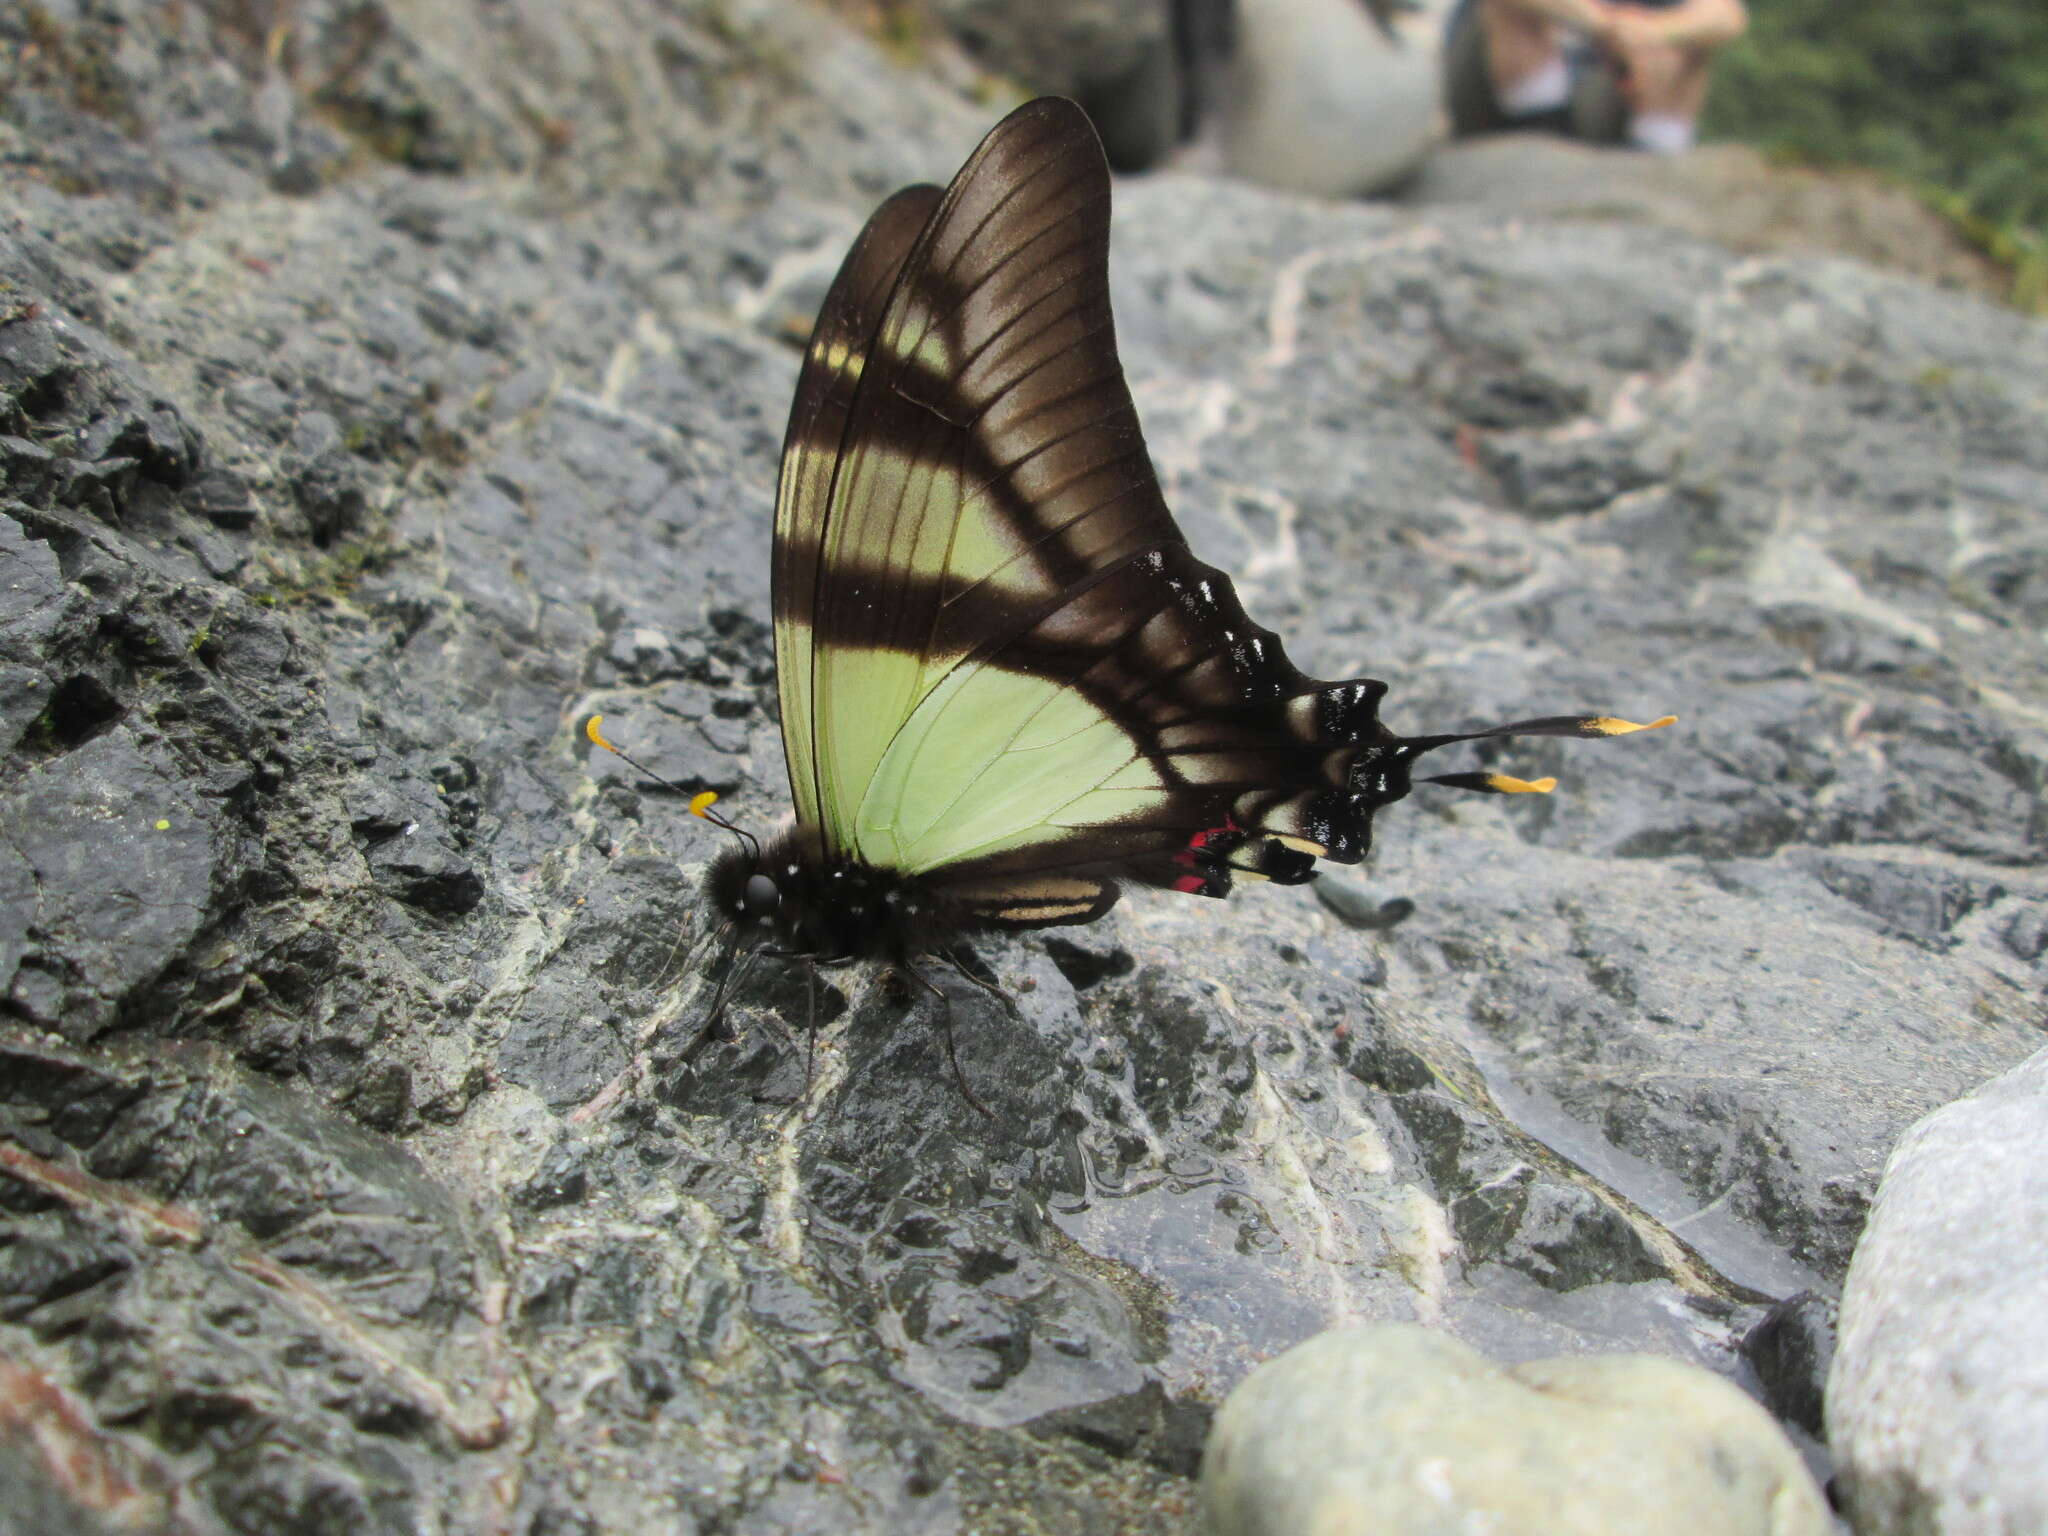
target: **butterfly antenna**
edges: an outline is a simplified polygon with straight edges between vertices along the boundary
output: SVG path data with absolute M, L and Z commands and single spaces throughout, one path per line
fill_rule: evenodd
M 1406 739 L 1401 745 L 1411 757 L 1451 743 L 1527 735 L 1603 739 L 1666 727 L 1676 722 L 1676 715 L 1667 715 L 1644 724 L 1609 716 L 1573 717 L 1548 717 L 1519 721 L 1475 732 L 1446 734 Z M 1479 771 L 1429 776 L 1420 781 L 1481 793 L 1500 794 L 1549 794 L 1558 782 L 1553 776 L 1529 781 L 1505 774 Z
M 756 864 L 762 862 L 762 850 L 758 841 L 752 834 L 711 809 L 718 798 L 716 791 L 704 790 L 689 796 L 689 813 L 737 836 L 749 851 Z M 690 794 L 687 790 L 642 764 L 603 735 L 600 730 L 602 715 L 592 715 L 587 722 L 585 734 L 592 743 L 616 755 L 662 786 L 678 794 Z

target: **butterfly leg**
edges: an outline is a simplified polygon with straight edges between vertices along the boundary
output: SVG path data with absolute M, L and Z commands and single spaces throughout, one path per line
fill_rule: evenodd
M 936 951 L 958 974 L 998 1002 L 1014 1021 L 1021 1022 L 1021 1015 L 1014 1000 L 996 984 L 980 975 L 961 958 L 961 954 L 950 949 Z
M 806 1019 L 806 1042 L 804 1050 L 805 1074 L 803 1085 L 794 1096 L 779 1099 L 759 1094 L 754 1096 L 754 1102 L 782 1106 L 799 1105 L 806 1099 L 814 1082 L 815 1048 L 817 1029 L 817 997 L 819 961 L 810 955 L 791 952 L 773 951 L 788 958 L 803 960 L 805 966 L 807 998 Z M 792 1033 L 781 1019 L 775 1018 L 775 1022 L 794 1055 L 796 1043 Z
M 963 1097 L 983 1117 L 992 1121 L 997 1118 L 972 1090 L 958 1061 L 953 1024 L 951 1001 L 944 991 L 907 961 L 898 961 L 898 970 L 936 997 L 942 1006 L 946 1048 L 950 1064 Z
M 768 945 L 757 945 L 739 954 L 718 985 L 708 1014 L 680 1058 L 685 1065 L 692 1063 L 696 1055 L 711 1039 L 719 1037 L 728 998 L 745 980 L 760 957 L 771 951 Z
M 816 965 L 816 957 L 804 952 L 786 949 L 763 941 L 742 952 L 735 960 L 717 987 L 709 1014 L 681 1058 L 687 1062 L 713 1038 L 732 1038 L 720 1033 L 729 999 L 747 979 L 756 963 L 763 957 L 775 959 L 800 959 Z
M 806 1039 L 804 1095 L 808 1095 L 815 1078 L 815 1059 L 818 1030 L 818 1008 L 817 995 L 819 962 L 813 962 L 808 968 Z

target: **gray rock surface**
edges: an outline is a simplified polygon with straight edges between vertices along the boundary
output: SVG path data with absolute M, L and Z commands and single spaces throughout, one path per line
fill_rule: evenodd
M 934 1011 L 871 969 L 831 973 L 810 1049 L 804 979 L 763 965 L 734 994 L 738 1035 L 685 1060 L 724 967 L 695 885 L 716 842 L 679 802 L 581 740 L 592 711 L 633 751 L 762 827 L 786 810 L 767 627 L 767 520 L 798 335 L 864 213 L 897 184 L 950 174 L 992 116 L 811 11 L 771 1 L 304 5 L 275 37 L 236 7 L 99 1 L 0 16 L 0 965 L 0 1350 L 11 1359 L 0 1471 L 103 1522 L 168 1487 L 167 1516 L 244 1531 L 1155 1531 L 1185 1518 L 1205 1418 L 1251 1366 L 1338 1321 L 1421 1319 L 1506 1360 L 1628 1348 L 1747 1376 L 1743 1344 L 1774 1295 L 1838 1285 L 1886 1150 L 1905 1127 L 2038 1047 L 2048 886 L 2040 872 L 2048 335 L 2011 315 L 1840 263 L 1747 259 L 1656 229 L 1318 205 L 1178 175 L 1120 190 L 1114 279 L 1121 336 L 1154 456 L 1193 541 L 1312 672 L 1387 677 L 1392 724 L 1413 731 L 1586 706 L 1684 717 L 1676 730 L 1598 749 L 1524 743 L 1484 761 L 1565 781 L 1543 804 L 1417 796 L 1331 908 L 1306 891 L 1249 890 L 1226 905 L 1147 894 L 1090 928 L 978 946 L 1023 1018 L 955 982 L 954 1040 L 993 1124 L 964 1109 Z
M 2010 1536 L 2048 1528 L 2048 1050 L 1912 1127 L 1894 1151 L 1843 1292 L 1839 1349 L 1828 1383 L 1826 1425 L 1841 1462 L 1841 1485 L 1859 1536 Z
M 1512 214 L 1579 221 L 1640 222 L 1692 234 L 1746 254 L 1845 255 L 1946 286 L 2000 299 L 2011 290 L 2011 278 L 1911 191 L 1871 173 L 1819 170 L 1778 162 L 1748 145 L 1713 143 L 1673 157 L 1582 144 L 1546 134 L 1515 133 L 1460 140 L 1439 146 L 1398 196 L 1405 207 L 1421 208 L 1478 207 L 1497 217 Z
M 1202 1506 L 1212 1536 L 1448 1536 L 1477 1530 L 1508 1536 L 1823 1536 L 1832 1525 L 1825 1501 L 1795 1451 L 1764 1410 L 1733 1386 L 1695 1367 L 1641 1355 L 1529 1361 L 1505 1371 L 1456 1341 L 1411 1325 L 1378 1325 L 1318 1335 L 1261 1367 L 1233 1392 L 1217 1415 L 1201 1471 Z

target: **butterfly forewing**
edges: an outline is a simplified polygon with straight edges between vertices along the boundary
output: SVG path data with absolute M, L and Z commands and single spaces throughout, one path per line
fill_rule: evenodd
M 813 615 L 819 600 L 819 561 L 834 478 L 842 459 L 854 397 L 886 303 L 912 247 L 943 195 L 935 185 L 905 188 L 886 201 L 868 221 L 830 287 L 809 341 L 785 439 L 778 492 L 772 567 L 772 601 L 782 728 L 798 824 L 818 827 L 820 807 L 812 689 Z
M 825 564 L 809 616 L 816 643 L 805 697 L 815 700 L 815 756 L 823 834 L 831 851 L 864 854 L 851 834 L 866 787 L 897 729 L 924 696 L 964 657 L 1029 623 L 1078 578 L 1174 531 L 1153 479 L 1111 338 L 1107 286 L 1108 178 L 1086 120 L 1068 104 L 1042 101 L 1011 116 L 965 166 L 909 255 L 871 338 L 825 510 L 797 520 L 818 528 L 819 553 L 782 559 Z

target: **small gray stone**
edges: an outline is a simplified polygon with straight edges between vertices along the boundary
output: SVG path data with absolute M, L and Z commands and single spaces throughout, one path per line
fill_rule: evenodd
M 1414 902 L 1406 898 L 1380 899 L 1371 895 L 1359 881 L 1322 873 L 1312 887 L 1324 907 L 1349 926 L 1364 930 L 1388 929 L 1414 913 Z
M 1535 1361 L 1504 1370 L 1447 1336 L 1409 1325 L 1369 1325 L 1319 1335 L 1260 1368 L 1225 1400 L 1206 1447 L 1201 1486 L 1205 1516 L 1213 1536 L 1396 1536 L 1485 1531 L 1492 1536 L 1698 1536 L 1825 1536 L 1830 1515 L 1796 1452 L 1759 1406 L 1723 1380 L 1672 1360 L 1623 1355 Z
M 1992 1536 L 2048 1530 L 2048 1050 L 1970 1095 L 1926 1117 L 1904 1135 L 1892 1154 L 1866 1230 L 1849 1269 L 1842 1302 L 1840 1346 L 1829 1380 L 1826 1419 L 1850 1513 L 1861 1536 Z

